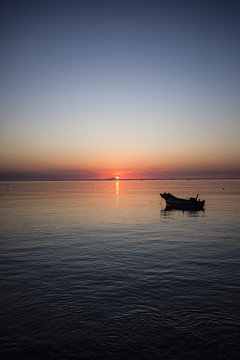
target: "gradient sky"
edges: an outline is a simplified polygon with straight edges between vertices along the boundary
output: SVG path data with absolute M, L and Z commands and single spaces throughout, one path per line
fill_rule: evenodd
M 122 178 L 207 177 L 240 177 L 240 3 L 236 1 L 140 1 L 76 1 L 0 0 L 1 55 L 0 60 L 0 120 L 0 179 L 50 179 L 105 178 L 115 176 Z

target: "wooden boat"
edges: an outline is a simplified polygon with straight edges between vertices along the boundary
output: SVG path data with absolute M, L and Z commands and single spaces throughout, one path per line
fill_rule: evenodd
M 202 210 L 205 204 L 205 200 L 202 200 L 202 201 L 198 199 L 199 194 L 197 194 L 196 198 L 191 197 L 188 199 L 184 199 L 176 197 L 173 195 L 169 193 L 165 193 L 161 194 L 160 192 L 160 196 L 165 200 L 168 207 L 171 208 L 181 209 L 190 210 Z

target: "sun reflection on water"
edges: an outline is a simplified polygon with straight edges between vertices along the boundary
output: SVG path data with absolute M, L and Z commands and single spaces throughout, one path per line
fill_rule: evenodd
M 120 181 L 116 180 L 116 194 L 118 197 L 119 193 L 119 182 Z

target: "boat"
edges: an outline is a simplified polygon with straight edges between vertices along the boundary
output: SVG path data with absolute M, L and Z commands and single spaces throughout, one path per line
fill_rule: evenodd
M 168 208 L 182 209 L 185 210 L 202 210 L 205 204 L 205 200 L 202 200 L 198 199 L 199 194 L 194 198 L 195 197 L 191 197 L 188 199 L 184 199 L 176 197 L 173 195 L 169 193 L 165 193 L 161 194 L 160 192 L 160 195 L 166 202 Z

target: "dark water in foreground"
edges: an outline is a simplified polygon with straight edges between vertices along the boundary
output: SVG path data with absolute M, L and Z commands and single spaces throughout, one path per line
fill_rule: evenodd
M 0 306 L 0 356 L 5 359 L 240 359 L 240 227 L 239 223 L 240 207 L 240 180 L 196 181 L 136 181 L 80 182 L 0 182 L 1 207 L 0 250 L 1 301 Z M 200 198 L 207 200 L 205 212 L 164 211 L 164 200 L 160 199 L 159 193 L 166 191 L 185 197 L 200 193 Z

